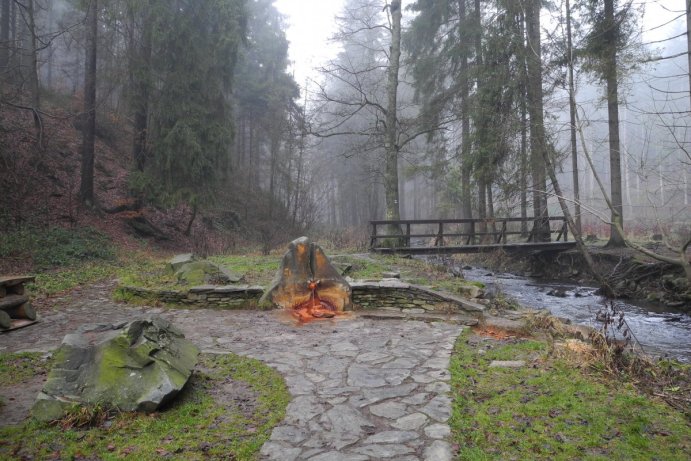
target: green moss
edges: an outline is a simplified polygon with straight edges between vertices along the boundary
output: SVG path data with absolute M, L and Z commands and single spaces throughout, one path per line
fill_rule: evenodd
M 226 267 L 235 273 L 243 275 L 245 283 L 252 285 L 268 285 L 273 278 L 279 267 L 282 257 L 275 255 L 220 255 L 209 258 L 210 260 Z
M 502 460 L 506 459 L 557 460 L 605 459 L 612 460 L 681 460 L 690 448 L 691 430 L 682 415 L 669 407 L 639 394 L 629 385 L 612 382 L 599 382 L 565 363 L 549 356 L 543 343 L 532 341 L 494 347 L 484 354 L 479 354 L 467 344 L 468 334 L 459 337 L 451 362 L 452 386 L 455 397 L 451 422 L 454 441 L 460 446 L 459 460 Z M 518 369 L 488 368 L 491 360 L 513 360 L 532 359 L 533 365 Z
M 199 367 L 182 393 L 166 410 L 150 415 L 131 413 L 121 413 L 114 416 L 104 425 L 82 429 L 57 427 L 32 422 L 19 426 L 0 428 L 0 459 L 17 459 L 22 458 L 45 459 L 56 456 L 61 459 L 92 459 L 113 460 L 127 458 L 146 460 L 168 459 L 179 460 L 227 459 L 242 460 L 253 460 L 257 458 L 259 449 L 270 435 L 271 429 L 283 419 L 290 396 L 283 380 L 277 372 L 257 360 L 232 355 L 201 355 Z M 245 384 L 256 397 L 256 404 L 251 413 L 237 405 L 231 395 L 214 398 L 221 384 L 231 379 Z

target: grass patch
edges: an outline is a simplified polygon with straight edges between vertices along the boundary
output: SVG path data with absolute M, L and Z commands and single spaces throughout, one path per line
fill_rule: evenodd
M 236 273 L 244 276 L 244 282 L 251 285 L 267 285 L 271 282 L 279 267 L 282 256 L 270 255 L 222 255 L 209 258 L 212 261 L 226 267 Z
M 115 263 L 105 262 L 87 262 L 76 266 L 50 271 L 37 273 L 35 282 L 27 285 L 28 289 L 33 293 L 48 296 L 56 294 L 73 288 L 80 285 L 84 285 L 108 278 L 115 275 L 118 268 Z
M 133 413 L 120 413 L 93 427 L 82 429 L 29 422 L 20 426 L 0 428 L 0 459 L 92 459 L 113 460 L 125 457 L 143 460 L 169 459 L 190 460 L 214 459 L 255 460 L 259 450 L 270 435 L 271 429 L 283 419 L 290 397 L 284 382 L 278 373 L 259 361 L 231 355 L 200 355 L 200 364 L 183 392 L 165 411 L 148 415 Z M 224 389 L 232 389 L 231 384 L 243 390 L 243 395 L 251 395 L 252 405 L 244 405 L 233 399 L 233 394 L 224 393 Z
M 88 283 L 114 276 L 119 265 L 116 251 L 109 238 L 104 234 L 92 228 L 85 227 L 69 229 L 58 227 L 43 229 L 36 228 L 8 233 L 0 242 L 0 258 L 8 263 L 2 266 L 10 272 L 15 265 L 13 262 L 20 262 L 19 266 L 36 276 L 36 282 L 27 285 L 31 293 L 48 296 Z
M 460 448 L 458 460 L 506 460 L 510 459 L 553 460 L 685 460 L 691 446 L 691 429 L 683 416 L 666 405 L 643 396 L 630 385 L 612 381 L 601 382 L 560 360 L 550 356 L 542 342 L 526 341 L 503 345 L 495 342 L 472 342 L 470 334 L 466 333 L 457 341 L 451 363 L 452 387 L 455 398 L 451 423 L 454 440 Z M 491 360 L 519 360 L 528 360 L 531 365 L 518 369 L 488 368 Z M 482 355 L 476 351 L 487 344 L 496 344 Z
M 15 354 L 0 354 L 0 386 L 5 386 L 19 384 L 29 379 L 38 374 L 44 374 L 48 372 L 51 361 L 49 358 L 45 358 L 45 354 L 39 353 L 19 353 Z

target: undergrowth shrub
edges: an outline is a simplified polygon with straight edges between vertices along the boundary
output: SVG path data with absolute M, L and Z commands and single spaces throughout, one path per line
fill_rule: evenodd
M 34 228 L 10 233 L 0 240 L 0 258 L 9 257 L 27 257 L 31 258 L 35 270 L 45 270 L 57 267 L 66 267 L 81 262 L 92 260 L 104 260 L 109 261 L 115 259 L 115 251 L 113 246 L 106 235 L 92 228 L 76 228 L 72 229 L 57 227 L 43 229 Z

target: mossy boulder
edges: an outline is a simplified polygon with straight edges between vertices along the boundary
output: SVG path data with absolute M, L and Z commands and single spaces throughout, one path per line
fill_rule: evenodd
M 168 269 L 169 273 L 174 274 L 183 266 L 186 264 L 192 263 L 196 260 L 195 256 L 191 253 L 186 253 L 184 254 L 178 254 L 169 260 L 168 265 Z
M 195 286 L 203 284 L 221 284 L 236 283 L 243 280 L 243 276 L 236 274 L 224 267 L 207 260 L 200 260 L 186 263 L 180 266 L 177 270 L 175 274 L 179 283 Z
M 48 421 L 59 419 L 74 405 L 88 405 L 123 411 L 135 411 L 152 412 L 172 399 L 186 384 L 197 361 L 199 349 L 193 344 L 176 328 L 160 317 L 152 317 L 118 325 L 84 325 L 76 333 L 65 336 L 61 346 L 55 354 L 53 367 L 32 409 L 32 414 L 37 420 Z

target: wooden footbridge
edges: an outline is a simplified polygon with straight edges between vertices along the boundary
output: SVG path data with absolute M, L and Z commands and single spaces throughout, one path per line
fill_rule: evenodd
M 390 221 L 371 221 L 370 250 L 380 253 L 437 254 L 488 252 L 499 249 L 510 251 L 540 251 L 549 250 L 558 251 L 570 249 L 575 246 L 575 241 L 568 241 L 568 226 L 565 217 L 542 218 L 449 219 L 404 220 Z M 546 226 L 540 224 L 548 221 L 550 229 L 547 236 Z M 537 229 L 545 229 L 540 236 Z

